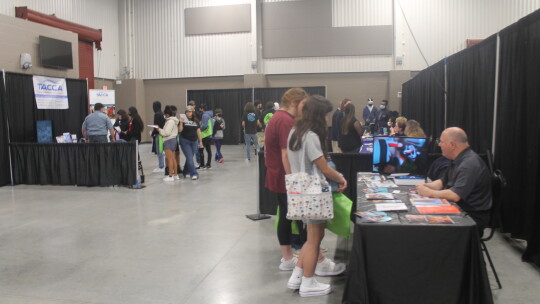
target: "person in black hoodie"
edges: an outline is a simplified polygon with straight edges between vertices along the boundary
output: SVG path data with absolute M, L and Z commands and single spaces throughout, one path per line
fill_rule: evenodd
M 164 162 L 164 158 L 163 151 L 159 152 L 159 146 L 158 137 L 159 133 L 155 127 L 151 135 L 153 139 L 152 153 L 153 152 L 157 154 L 158 162 L 158 167 L 153 170 L 154 174 L 155 173 L 163 172 L 165 166 Z M 153 124 L 158 126 L 159 128 L 163 128 L 165 124 L 165 120 L 164 115 L 161 109 L 161 102 L 156 100 L 153 104 L 154 115 L 154 119 Z
M 140 143 L 141 139 L 141 135 L 143 128 L 143 122 L 136 108 L 136 107 L 131 106 L 133 107 L 129 107 L 128 112 L 130 119 L 127 130 L 122 132 L 123 134 L 124 132 L 125 140 L 128 141 L 132 141 L 136 140 Z

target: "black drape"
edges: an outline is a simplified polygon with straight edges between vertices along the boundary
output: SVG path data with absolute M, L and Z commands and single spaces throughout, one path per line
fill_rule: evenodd
M 136 174 L 136 154 L 135 143 L 66 143 L 62 144 L 52 143 L 11 143 L 13 161 L 14 165 L 13 170 L 15 184 L 64 185 L 94 186 L 103 186 L 120 185 L 131 186 L 135 184 Z
M 527 248 L 523 258 L 540 266 L 540 206 L 537 201 L 540 196 L 540 165 L 539 161 L 540 151 L 540 143 L 538 139 L 538 131 L 540 127 L 540 87 L 538 83 L 540 75 L 540 11 L 536 11 L 500 32 L 500 58 L 499 99 L 498 103 L 495 158 L 495 165 L 502 170 L 508 182 L 508 186 L 503 193 L 502 204 L 502 222 L 504 230 L 515 237 L 527 240 Z
M 5 92 L 3 84 L 4 82 L 3 74 L 0 74 L 0 186 L 8 184 L 11 182 L 10 174 L 9 151 L 8 132 L 7 117 L 7 113 L 5 105 Z
M 252 89 L 222 89 L 218 90 L 188 90 L 187 93 L 188 100 L 194 100 L 199 105 L 203 103 L 207 105 L 209 109 L 214 110 L 220 107 L 223 111 L 223 115 L 226 125 L 223 142 L 225 144 L 237 144 L 243 141 L 241 123 L 244 105 L 248 102 L 253 100 Z
M 260 101 L 263 105 L 269 101 L 276 102 L 280 102 L 282 96 L 287 90 L 292 87 L 282 87 L 280 88 L 255 88 L 254 91 L 255 101 Z M 317 95 L 326 96 L 326 87 L 322 86 L 317 86 L 313 87 L 302 87 L 308 94 L 313 95 Z
M 419 73 L 416 77 L 403 84 L 402 91 L 402 114 L 409 119 L 417 120 L 421 125 L 428 137 L 434 138 L 438 138 L 444 129 L 445 115 L 444 86 L 444 61 L 440 61 Z
M 12 73 L 6 73 L 6 92 L 7 110 L 9 117 L 11 142 L 36 142 L 36 127 L 35 122 L 38 120 L 52 120 L 53 128 L 53 135 L 58 136 L 66 132 L 73 134 L 77 134 L 78 139 L 82 136 L 81 131 L 82 123 L 88 114 L 87 84 L 85 80 L 71 79 L 66 79 L 68 97 L 69 109 L 63 110 L 38 110 L 36 104 L 34 95 L 32 75 Z
M 495 83 L 496 51 L 497 35 L 493 35 L 480 43 L 449 57 L 447 63 L 447 127 L 457 126 L 465 130 L 468 136 L 469 142 L 473 150 L 483 152 L 491 148 L 492 142 L 494 97 Z

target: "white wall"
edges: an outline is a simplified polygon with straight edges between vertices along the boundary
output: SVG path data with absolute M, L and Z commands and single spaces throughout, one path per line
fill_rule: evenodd
M 355 56 L 271 59 L 263 60 L 257 57 L 255 21 L 252 15 L 252 33 L 184 36 L 184 8 L 250 3 L 254 8 L 257 2 L 289 1 L 287 0 L 61 0 L 1 0 L 0 13 L 15 16 L 15 6 L 27 6 L 31 9 L 91 27 L 103 29 L 103 50 L 95 53 L 95 75 L 99 78 L 130 78 L 153 79 L 239 75 L 254 73 L 276 74 L 389 71 L 393 69 L 420 70 L 426 66 L 407 26 L 402 12 L 402 8 L 421 49 L 430 65 L 465 48 L 465 39 L 482 39 L 515 22 L 520 18 L 540 8 L 540 0 L 333 0 L 332 13 L 334 26 L 352 26 L 395 24 L 395 56 L 403 56 L 403 65 L 395 66 L 392 56 Z M 259 70 L 251 68 L 251 62 L 259 60 Z M 129 67 L 130 74 L 123 74 L 123 66 Z
M 421 49 L 424 53 L 429 64 L 433 64 L 445 57 L 464 49 L 466 39 L 480 39 L 485 38 L 540 7 L 540 0 L 341 0 L 333 0 L 332 13 L 334 26 L 351 26 L 395 24 L 395 56 L 403 56 L 403 64 L 395 66 L 393 56 L 357 56 L 263 59 L 258 73 L 267 74 L 279 74 L 388 71 L 393 69 L 416 70 L 424 69 L 426 65 L 403 18 L 402 8 Z M 169 78 L 240 75 L 258 72 L 251 68 L 251 61 L 257 60 L 256 32 L 249 33 L 218 35 L 204 35 L 187 37 L 183 36 L 183 12 L 184 8 L 245 3 L 256 4 L 256 0 L 231 0 L 227 1 L 209 0 L 166 0 L 156 1 L 134 0 L 121 0 L 134 2 L 134 35 L 135 39 L 134 52 L 134 76 L 138 78 Z M 288 0 L 262 0 L 262 2 L 275 2 Z
M 26 6 L 30 9 L 36 11 L 46 14 L 55 14 L 58 18 L 90 27 L 98 29 L 102 29 L 103 38 L 102 47 L 102 51 L 97 51 L 94 47 L 94 69 L 95 77 L 114 79 L 118 77 L 119 73 L 119 61 L 118 56 L 119 52 L 118 17 L 118 1 L 114 0 L 27 0 L 0 0 L 0 14 L 15 17 L 15 7 L 20 6 Z
M 214 76 L 241 75 L 252 73 L 251 62 L 252 55 L 251 48 L 257 43 L 252 43 L 252 33 L 239 33 L 184 36 L 184 12 L 186 8 L 250 3 L 255 1 L 245 0 L 162 0 L 158 1 L 136 0 L 125 0 L 133 5 L 132 21 L 133 29 L 133 77 L 149 79 L 166 78 L 195 77 Z
M 417 47 L 405 22 L 399 3 L 401 3 L 404 14 L 407 19 L 421 49 L 430 65 L 465 48 L 467 39 L 484 39 L 540 8 L 540 0 L 399 0 L 395 0 L 396 38 L 396 56 L 404 56 L 402 69 L 409 70 L 421 70 L 427 67 Z

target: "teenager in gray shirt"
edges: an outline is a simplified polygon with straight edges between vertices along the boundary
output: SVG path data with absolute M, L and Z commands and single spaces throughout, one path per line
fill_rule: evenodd
M 289 135 L 289 139 L 287 152 L 291 173 L 304 172 L 311 174 L 319 174 L 321 178 L 327 178 L 338 183 L 338 191 L 343 191 L 347 186 L 347 182 L 340 173 L 328 166 L 327 159 L 328 150 L 326 145 L 327 129 L 325 117 L 332 109 L 332 104 L 323 97 L 315 95 L 307 101 L 299 105 L 299 110 L 302 114 L 301 118 L 295 124 Z M 324 276 L 341 274 L 345 269 L 345 265 L 341 263 L 337 264 L 319 254 L 320 244 L 324 235 L 326 220 L 303 220 L 307 225 L 307 241 L 304 245 L 299 259 L 288 282 L 288 289 L 300 289 L 299 294 L 303 297 L 325 295 L 331 292 L 331 285 L 317 282 L 314 277 L 315 274 Z M 317 264 L 317 263 L 319 259 L 323 259 Z

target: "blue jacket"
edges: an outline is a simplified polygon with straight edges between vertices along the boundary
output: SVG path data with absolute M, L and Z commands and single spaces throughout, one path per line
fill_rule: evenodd
M 371 113 L 366 105 L 363 110 L 363 118 L 367 126 L 371 123 L 375 123 L 376 121 L 378 111 L 376 107 L 374 105 L 372 110 Z
M 213 112 L 212 110 L 208 110 L 203 113 L 201 121 L 201 126 L 200 128 L 202 132 L 208 128 L 208 121 L 214 117 Z

